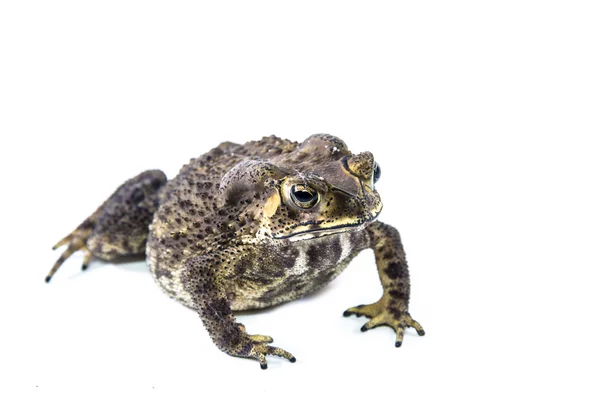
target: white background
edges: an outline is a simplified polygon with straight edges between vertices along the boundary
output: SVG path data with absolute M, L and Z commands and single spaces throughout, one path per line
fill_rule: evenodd
M 0 398 L 66 398 L 99 396 L 153 398 L 416 398 L 598 398 L 599 347 L 598 336 L 600 214 L 599 209 L 600 11 L 595 1 L 446 1 L 376 2 L 335 1 L 272 2 L 40 1 L 3 1 L 0 6 L 0 115 L 2 190 L 0 213 L 2 254 L 0 353 Z M 410 330 L 401 349 L 394 348 L 394 331 L 383 327 L 361 334 L 364 318 L 341 318 L 346 307 L 377 300 L 381 292 L 372 255 L 366 251 L 330 286 L 307 299 L 239 317 L 251 333 L 267 334 L 298 358 L 296 365 L 271 357 L 266 372 L 255 361 L 229 358 L 214 347 L 196 314 L 168 298 L 153 281 L 142 261 L 131 264 L 93 263 L 87 272 L 80 272 L 81 254 L 71 257 L 48 286 L 42 281 L 59 253 L 49 249 L 97 207 L 122 181 L 148 168 L 161 168 L 172 178 L 183 163 L 224 141 L 242 142 L 273 134 L 297 140 L 321 131 L 342 137 L 354 152 L 371 150 L 384 170 L 379 188 L 385 207 L 380 219 L 397 227 L 403 235 L 413 281 L 411 312 L 428 333 L 422 339 Z

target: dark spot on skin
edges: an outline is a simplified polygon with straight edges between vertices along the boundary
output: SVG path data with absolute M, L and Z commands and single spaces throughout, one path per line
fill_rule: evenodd
M 131 195 L 131 201 L 135 204 L 141 203 L 144 200 L 145 196 L 145 195 L 142 189 L 140 188 L 135 188 Z
M 173 277 L 171 271 L 167 270 L 169 269 L 158 267 L 156 267 L 154 271 L 154 276 L 155 274 L 156 279 L 158 279 L 162 277 L 166 277 L 168 279 L 172 279 Z
M 342 249 L 339 237 L 335 236 L 331 236 L 328 240 L 316 243 L 308 247 L 306 253 L 309 265 L 316 268 L 324 268 L 336 265 L 341 255 Z
M 160 188 L 164 182 L 156 178 L 151 180 L 151 185 L 154 190 L 156 190 Z
M 402 264 L 398 262 L 393 262 L 388 264 L 388 265 L 383 271 L 389 278 L 393 280 L 398 279 L 404 277 L 405 273 L 404 270 L 406 267 Z
M 292 268 L 295 264 L 297 258 L 299 254 L 299 250 L 295 247 L 291 246 L 286 246 L 281 252 L 281 257 L 279 261 L 281 266 L 286 269 Z
M 399 319 L 401 315 L 401 311 L 395 308 L 389 307 L 388 306 L 387 310 L 393 317 L 396 321 L 397 320 Z
M 80 230 L 84 230 L 93 229 L 95 224 L 94 223 L 91 219 L 87 219 L 77 228 Z
M 321 258 L 321 246 L 315 245 L 311 245 L 306 252 L 306 254 L 308 258 L 308 264 L 311 265 L 319 265 L 319 262 Z
M 232 185 L 232 187 L 228 189 L 226 196 L 226 203 L 229 205 L 234 205 L 238 203 L 247 192 L 246 188 L 241 186 L 242 185 Z
M 236 275 L 243 275 L 248 269 L 252 267 L 252 263 L 250 259 L 248 258 L 242 258 L 236 262 L 234 267 Z
M 394 289 L 389 291 L 388 292 L 388 293 L 392 298 L 397 299 L 401 299 L 404 297 L 406 297 L 399 291 Z

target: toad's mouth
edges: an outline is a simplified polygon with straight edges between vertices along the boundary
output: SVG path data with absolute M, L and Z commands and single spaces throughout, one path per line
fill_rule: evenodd
M 305 226 L 307 229 L 287 234 L 273 236 L 273 238 L 278 240 L 287 239 L 293 241 L 307 240 L 319 238 L 326 236 L 360 230 L 376 219 L 381 211 L 381 208 L 374 213 L 369 212 L 368 217 L 364 219 L 359 219 L 358 221 L 326 227 L 320 226 L 318 222 L 314 221 L 305 222 L 292 227 L 292 229 L 300 228 Z

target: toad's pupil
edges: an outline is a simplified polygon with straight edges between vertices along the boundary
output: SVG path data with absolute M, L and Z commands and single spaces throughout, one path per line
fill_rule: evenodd
M 307 191 L 298 191 L 294 192 L 295 197 L 301 202 L 307 202 L 311 201 L 314 197 L 315 196 L 311 193 Z

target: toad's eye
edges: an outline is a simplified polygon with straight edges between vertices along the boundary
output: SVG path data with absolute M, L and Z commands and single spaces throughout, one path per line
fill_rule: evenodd
M 375 183 L 380 179 L 381 175 L 381 168 L 378 163 L 375 163 L 373 173 L 373 182 Z
M 319 196 L 317 191 L 310 187 L 305 185 L 294 185 L 291 189 L 290 196 L 294 203 L 298 206 L 302 208 L 307 209 L 315 206 L 319 200 Z

